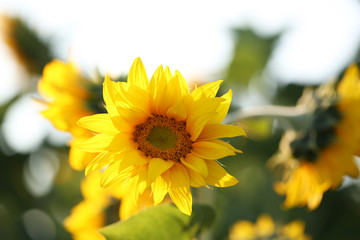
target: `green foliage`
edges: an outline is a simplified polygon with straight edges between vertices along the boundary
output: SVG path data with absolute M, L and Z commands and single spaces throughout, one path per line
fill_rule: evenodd
M 32 62 L 35 73 L 41 74 L 43 69 L 45 65 L 53 59 L 50 48 L 49 44 L 41 39 L 25 22 L 20 19 L 15 20 L 13 36 L 16 44 L 26 60 Z
M 234 29 L 235 41 L 235 47 L 232 59 L 228 67 L 227 72 L 225 76 L 226 84 L 238 85 L 242 87 L 246 87 L 249 83 L 254 74 L 261 72 L 264 68 L 271 54 L 273 47 L 275 43 L 278 38 L 278 35 L 271 37 L 263 37 L 258 35 L 249 29 Z
M 215 214 L 212 208 L 208 206 L 196 204 L 193 205 L 193 212 L 191 216 L 188 216 L 182 213 L 172 204 L 164 204 L 140 212 L 136 215 L 126 220 L 109 225 L 99 230 L 106 238 L 108 240 L 140 240 L 144 239 L 149 240 L 165 239 L 178 240 L 183 240 L 192 239 L 200 234 L 204 230 L 210 226 L 214 219 Z

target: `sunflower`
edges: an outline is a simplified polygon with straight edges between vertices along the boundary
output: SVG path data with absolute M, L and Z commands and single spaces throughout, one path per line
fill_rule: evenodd
M 90 81 L 84 77 L 74 64 L 70 63 L 65 63 L 59 60 L 54 60 L 45 66 L 42 76 L 38 83 L 38 92 L 45 98 L 44 103 L 47 107 L 42 113 L 42 115 L 49 119 L 56 128 L 62 131 L 70 132 L 74 138 L 70 144 L 69 162 L 72 168 L 78 170 L 82 170 L 85 166 L 95 155 L 72 147 L 77 142 L 92 136 L 91 132 L 76 125 L 76 122 L 82 117 L 97 113 L 94 109 L 89 108 L 89 102 L 93 95 L 91 91 L 89 91 Z
M 285 225 L 275 224 L 273 220 L 270 216 L 266 214 L 261 214 L 258 218 L 255 224 L 251 222 L 246 220 L 242 220 L 238 221 L 231 227 L 229 236 L 229 240 L 269 240 L 273 239 L 280 240 L 309 240 L 312 238 L 305 234 L 304 235 L 305 226 L 304 222 L 299 220 L 295 220 Z
M 86 166 L 86 174 L 105 168 L 100 184 L 105 187 L 115 184 L 121 184 L 121 190 L 132 196 L 134 203 L 138 202 L 139 195 L 143 194 L 146 189 L 150 187 L 155 206 L 159 204 L 168 193 L 175 205 L 184 213 L 190 215 L 192 211 L 192 198 L 190 186 L 197 187 L 209 185 L 220 187 L 232 186 L 238 182 L 235 178 L 226 172 L 215 160 L 241 152 L 228 143 L 217 138 L 240 136 L 245 134 L 241 128 L 236 126 L 220 124 L 226 115 L 231 101 L 231 91 L 220 97 L 215 96 L 222 81 L 213 82 L 203 85 L 190 93 L 188 85 L 182 75 L 177 70 L 173 76 L 168 67 L 159 66 L 149 82 L 142 60 L 137 57 L 130 70 L 127 82 L 112 82 L 108 76 L 104 80 L 103 93 L 107 113 L 85 117 L 79 120 L 79 125 L 96 133 L 93 137 L 76 145 L 81 149 L 99 154 Z
M 328 91 L 324 96 L 323 91 L 318 91 L 315 97 L 317 103 L 312 105 L 316 107 L 310 114 L 312 115 L 308 129 L 296 132 L 292 131 L 287 132 L 281 142 L 279 152 L 273 157 L 273 161 L 282 162 L 286 165 L 287 170 L 284 175 L 282 181 L 275 184 L 275 190 L 281 194 L 286 194 L 285 207 L 302 206 L 307 205 L 312 210 L 318 207 L 326 190 L 338 188 L 341 184 L 344 176 L 356 177 L 359 176 L 359 170 L 354 161 L 354 155 L 358 156 L 360 152 L 360 112 L 355 110 L 360 106 L 360 79 L 359 70 L 356 65 L 351 65 L 347 70 L 335 89 L 334 84 L 320 89 L 320 90 L 333 88 L 333 91 Z
M 136 206 L 131 198 L 126 193 L 119 191 L 120 186 L 115 185 L 110 188 L 105 189 L 100 187 L 99 182 L 101 175 L 100 171 L 85 177 L 84 178 L 81 183 L 81 192 L 84 199 L 74 207 L 72 208 L 70 216 L 65 219 L 64 224 L 66 230 L 72 234 L 74 240 L 83 240 L 87 239 L 100 240 L 106 240 L 98 231 L 101 228 L 105 226 L 108 213 L 113 214 L 110 211 L 106 212 L 106 209 L 112 204 L 118 204 L 120 199 L 119 215 L 119 219 L 125 220 L 139 211 L 153 205 L 153 199 L 149 197 L 151 192 L 145 191 L 144 194 L 139 197 L 139 202 Z
M 110 202 L 110 196 L 109 192 L 101 188 L 98 183 L 98 179 L 100 178 L 99 173 L 88 176 L 82 180 L 81 186 L 81 190 L 84 200 L 75 206 L 71 211 L 71 215 L 66 218 L 64 222 L 64 225 L 67 231 L 69 231 L 72 235 L 74 240 L 83 240 L 87 239 L 94 240 L 106 240 L 97 230 L 104 226 L 106 217 L 104 210 L 109 206 Z

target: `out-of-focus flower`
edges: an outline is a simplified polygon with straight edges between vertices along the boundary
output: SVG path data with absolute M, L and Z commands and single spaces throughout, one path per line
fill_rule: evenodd
M 249 221 L 243 220 L 238 221 L 231 227 L 229 237 L 230 240 L 310 240 L 311 238 L 304 233 L 305 228 L 305 224 L 300 220 L 296 220 L 285 225 L 281 225 L 275 224 L 272 218 L 268 214 L 264 214 L 259 216 L 255 224 Z
M 45 103 L 48 108 L 41 113 L 50 120 L 55 127 L 60 130 L 70 132 L 74 138 L 70 144 L 69 162 L 72 168 L 78 170 L 82 170 L 90 160 L 94 158 L 95 154 L 85 152 L 79 149 L 71 147 L 77 142 L 92 136 L 91 132 L 76 125 L 76 122 L 82 117 L 96 113 L 106 111 L 101 108 L 103 104 L 101 92 L 102 86 L 91 81 L 83 76 L 79 70 L 71 63 L 67 64 L 58 60 L 54 60 L 45 66 L 42 76 L 38 83 L 38 91 L 45 99 Z
M 41 39 L 36 32 L 31 29 L 20 19 L 15 17 L 11 17 L 6 15 L 0 15 L 0 29 L 3 40 L 12 51 L 12 52 L 20 64 L 24 66 L 29 73 L 34 74 L 41 74 L 44 66 L 53 59 L 50 52 L 49 44 Z
M 81 187 L 82 195 L 84 199 L 71 210 L 71 215 L 65 219 L 64 224 L 65 228 L 72 234 L 74 240 L 88 240 L 86 239 L 95 240 L 101 240 L 105 239 L 97 230 L 103 227 L 106 223 L 106 217 L 105 209 L 116 199 L 120 200 L 119 219 L 125 220 L 139 211 L 154 205 L 154 201 L 150 196 L 150 188 L 139 197 L 139 201 L 136 205 L 128 194 L 121 190 L 121 186 L 116 184 L 109 188 L 104 189 L 100 187 L 99 183 L 101 176 L 101 172 L 95 172 L 95 173 L 88 175 L 82 180 Z M 165 198 L 164 202 L 170 200 Z
M 106 217 L 104 212 L 105 208 L 109 206 L 110 200 L 110 194 L 99 186 L 98 181 L 100 178 L 100 173 L 95 173 L 90 175 L 89 175 L 82 181 L 81 188 L 82 193 L 84 200 L 74 207 L 71 211 L 71 215 L 65 219 L 64 224 L 65 228 L 73 235 L 73 239 L 78 240 L 83 240 L 87 239 L 96 240 L 106 240 L 97 230 L 104 226 Z
M 275 189 L 279 194 L 286 194 L 285 207 L 301 206 L 307 205 L 312 210 L 318 207 L 322 199 L 323 193 L 329 189 L 335 189 L 340 186 L 344 175 L 355 177 L 359 176 L 359 170 L 354 161 L 354 155 L 359 155 L 360 145 L 360 112 L 356 110 L 360 107 L 360 79 L 359 70 L 356 65 L 351 65 L 347 70 L 337 86 L 331 84 L 320 87 L 318 90 L 307 103 L 308 106 L 312 106 L 312 110 L 308 116 L 307 127 L 305 120 L 304 125 L 305 129 L 297 132 L 293 131 L 288 131 L 281 141 L 279 151 L 271 160 L 274 163 L 284 163 L 285 169 L 282 181 L 275 184 Z
M 245 134 L 241 128 L 235 126 L 220 124 L 227 113 L 231 100 L 231 91 L 220 97 L 215 97 L 221 81 L 205 84 L 190 93 L 187 83 L 181 74 L 176 70 L 174 77 L 167 66 L 164 71 L 162 65 L 157 69 L 150 82 L 139 57 L 134 62 L 130 70 L 127 83 L 111 81 L 109 77 L 105 78 L 103 94 L 108 114 L 98 114 L 80 119 L 79 125 L 96 133 L 95 136 L 77 145 L 81 149 L 91 152 L 100 153 L 87 165 L 86 174 L 106 167 L 101 180 L 101 185 L 105 187 L 118 183 L 122 183 L 122 190 L 132 196 L 134 203 L 138 202 L 139 196 L 143 194 L 147 188 L 151 188 L 152 195 L 155 205 L 160 204 L 168 192 L 172 200 L 183 213 L 190 215 L 192 211 L 192 198 L 190 186 L 197 187 L 211 185 L 222 187 L 232 186 L 237 183 L 236 179 L 226 172 L 215 160 L 241 152 L 218 138 L 239 136 Z
M 45 66 L 41 79 L 38 84 L 38 90 L 40 94 L 50 101 L 47 102 L 48 108 L 41 113 L 51 121 L 56 128 L 63 131 L 67 131 L 71 133 L 75 136 L 82 135 L 87 131 L 82 128 L 77 126 L 76 123 L 81 117 L 93 114 L 93 112 L 85 108 L 86 104 L 86 99 L 90 96 L 85 86 L 87 80 L 82 76 L 80 72 L 73 64 L 69 63 L 67 64 L 59 60 L 55 60 Z

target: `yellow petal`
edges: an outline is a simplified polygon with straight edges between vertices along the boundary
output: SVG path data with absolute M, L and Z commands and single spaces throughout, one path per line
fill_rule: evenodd
M 202 174 L 197 173 L 199 172 L 194 171 L 191 169 L 187 169 L 190 179 L 190 185 L 193 187 L 197 187 L 206 186 L 206 182 Z
M 224 119 L 227 114 L 231 103 L 232 97 L 232 92 L 230 89 L 227 93 L 220 97 L 224 100 L 220 103 L 220 104 L 217 110 L 217 113 L 212 116 L 208 123 L 221 123 Z
M 256 228 L 256 231 L 260 237 L 264 238 L 269 237 L 273 235 L 275 231 L 275 225 L 273 220 L 270 216 L 266 214 L 263 214 L 258 217 L 255 228 Z
M 187 85 L 185 81 L 181 75 L 177 72 L 177 74 L 165 83 L 166 80 L 161 80 L 163 81 L 159 83 L 166 84 L 163 86 L 160 85 L 156 95 L 154 99 L 155 108 L 158 114 L 165 115 L 168 110 L 173 106 L 182 100 L 188 93 Z M 168 68 L 166 68 L 164 72 L 165 73 Z
M 353 159 L 349 161 L 348 162 L 348 163 L 346 167 L 346 174 L 354 178 L 358 177 L 359 175 L 359 169 L 357 165 L 356 164 Z
M 83 170 L 87 165 L 90 162 L 96 157 L 96 154 L 87 152 L 75 147 L 73 147 L 71 146 L 77 142 L 77 139 L 75 139 L 71 142 L 70 146 L 69 157 L 69 163 L 71 167 L 72 168 L 76 170 Z
M 175 74 L 173 78 L 169 81 L 167 90 L 169 101 L 173 102 L 172 103 L 171 105 L 173 105 L 181 100 L 186 96 L 189 95 L 189 89 L 186 81 L 179 71 L 175 71 Z
M 175 70 L 175 74 L 174 77 L 177 78 L 179 83 L 180 87 L 181 96 L 185 96 L 189 94 L 189 88 L 187 83 L 185 79 L 179 71 Z
M 112 105 L 116 106 L 129 107 L 131 106 L 131 104 L 127 97 L 129 91 L 130 85 L 126 82 L 116 82 L 112 81 L 107 83 L 112 85 L 108 85 L 107 90 L 108 91 L 110 96 L 111 96 L 111 102 L 106 102 L 107 104 L 106 103 L 107 106 Z M 137 87 L 135 87 L 137 86 L 132 86 L 132 88 L 134 88 L 141 89 Z M 105 100 L 105 95 L 104 98 Z
M 85 177 L 81 182 L 81 192 L 83 197 L 85 201 L 91 201 L 100 207 L 107 207 L 110 202 L 110 193 L 106 190 L 100 187 L 100 183 L 101 175 L 103 173 L 97 172 L 94 173 Z
M 209 173 L 207 178 L 206 179 L 207 184 L 209 184 L 218 187 L 226 187 L 235 185 L 239 181 L 225 171 L 216 161 L 206 161 L 206 162 L 208 166 L 208 171 Z
M 215 97 L 220 86 L 220 84 L 224 81 L 222 80 L 217 80 L 219 81 L 211 82 L 210 82 L 201 86 L 200 87 L 195 89 L 191 94 L 195 101 L 199 99 L 203 96 L 205 96 L 209 98 L 211 98 Z
M 231 227 L 229 236 L 229 240 L 245 240 L 256 239 L 256 232 L 254 224 L 248 221 L 242 220 L 237 222 Z
M 79 141 L 72 146 L 88 152 L 99 152 L 107 148 L 115 137 L 112 135 L 105 134 L 101 133 L 102 134 L 98 134 L 86 140 L 82 141 Z
M 247 134 L 245 132 L 241 127 L 237 126 L 221 124 L 207 124 L 203 129 L 199 137 L 199 139 L 209 139 L 222 138 L 229 137 L 242 136 Z
M 129 134 L 117 133 L 113 138 L 111 142 L 111 143 L 104 149 L 113 153 L 121 153 L 133 147 L 131 137 Z
M 136 166 L 132 168 L 131 169 L 131 176 L 126 178 L 126 179 L 123 178 L 119 181 L 117 183 L 121 188 L 120 193 L 124 194 L 128 197 L 132 198 L 133 201 L 135 205 L 137 205 L 139 196 L 144 192 L 148 185 L 147 182 L 147 165 L 143 165 L 141 166 Z M 121 174 L 121 169 L 120 172 Z
M 165 172 L 160 176 L 159 176 L 153 181 L 151 185 L 154 202 L 154 205 L 157 205 L 162 202 L 167 193 L 169 192 L 170 184 L 169 178 L 167 172 Z
M 131 126 L 135 126 L 138 124 L 145 122 L 147 119 L 147 118 L 151 117 L 150 113 L 146 112 L 143 111 L 143 110 L 133 107 L 134 108 L 129 108 L 117 107 L 118 110 L 120 114 L 120 116 L 123 121 L 121 121 L 126 127 L 126 125 Z
M 360 86 L 359 82 L 360 74 L 359 70 L 356 64 L 353 64 L 349 66 L 345 72 L 343 77 L 339 83 L 337 88 L 337 92 L 344 98 L 358 98 L 360 94 Z
M 147 89 L 148 89 L 149 84 L 149 80 L 147 76 L 145 68 L 140 58 L 136 58 L 129 72 L 127 82 L 131 85 L 133 85 L 146 90 Z
M 148 91 L 147 91 L 136 86 L 131 85 L 129 86 L 128 86 L 127 90 L 122 91 L 121 94 L 123 94 L 122 98 L 118 101 L 117 105 L 122 107 L 129 108 L 133 108 L 135 107 L 145 112 L 150 113 L 150 97 Z M 125 83 L 121 83 L 120 82 L 121 86 L 127 84 Z
M 144 155 L 137 150 L 130 149 L 122 154 L 121 154 L 119 158 L 116 159 L 119 160 L 122 169 L 127 168 L 130 166 L 136 165 L 140 165 L 147 164 L 149 161 Z
M 191 215 L 192 209 L 192 197 L 190 189 L 190 181 L 189 176 L 187 171 L 184 167 L 177 163 L 175 163 L 173 167 L 169 170 L 169 175 L 171 183 L 171 188 L 170 186 L 169 194 L 171 198 L 180 211 L 184 213 L 184 214 Z
M 149 183 L 147 180 L 148 178 L 147 174 L 148 172 L 148 167 L 147 165 L 137 166 L 137 172 L 135 176 L 136 180 L 135 202 L 138 202 L 139 196 L 143 194 L 147 187 L 148 187 Z
M 323 197 L 323 193 L 322 193 L 316 192 L 318 193 L 314 193 L 311 197 L 309 197 L 308 203 L 307 201 L 307 205 L 309 209 L 310 210 L 315 210 L 320 204 Z
M 157 92 L 157 88 L 159 84 L 160 78 L 163 72 L 163 67 L 161 64 L 156 70 L 151 79 L 149 87 L 149 92 L 150 96 L 155 96 L 156 92 Z
M 169 67 L 167 65 L 163 72 L 162 79 L 163 77 L 166 81 L 168 83 L 173 76 L 171 72 Z
M 215 139 L 213 140 L 209 140 L 196 142 L 192 144 L 193 149 L 192 151 L 194 155 L 195 155 L 200 158 L 211 160 L 215 160 L 231 155 L 235 155 L 235 152 L 238 151 L 229 144 L 224 142 L 220 140 Z
M 64 225 L 67 230 L 72 233 L 77 233 L 82 232 L 86 229 L 90 231 L 96 232 L 96 230 L 102 227 L 105 223 L 105 215 L 103 211 L 103 208 L 94 203 L 90 201 L 82 201 L 71 209 L 71 215 L 64 220 Z M 87 237 L 83 239 L 88 239 Z M 92 239 L 94 238 L 89 238 Z
M 99 170 L 114 161 L 114 155 L 109 153 L 110 152 L 101 152 L 88 164 L 86 168 L 85 173 L 86 176 L 91 173 Z
M 207 98 L 203 98 L 199 100 L 192 103 L 191 99 L 187 105 L 188 120 L 187 118 L 186 130 L 190 133 L 191 137 L 191 140 L 195 141 L 203 130 L 203 128 L 214 115 L 215 113 L 217 115 L 216 110 L 220 104 L 223 100 L 219 98 L 213 98 L 209 99 Z
M 135 176 L 134 178 L 134 173 L 132 173 L 132 176 L 124 181 L 121 182 L 121 190 L 127 194 L 131 199 L 135 205 L 136 207 L 137 205 L 137 186 L 138 180 Z M 136 171 L 135 168 L 134 171 Z
M 71 63 L 65 63 L 58 60 L 54 60 L 44 66 L 42 77 L 38 84 L 38 89 L 41 94 L 50 98 L 57 97 L 64 94 L 64 92 L 71 94 L 69 95 L 77 96 L 83 98 L 88 95 L 84 87 L 86 81 L 83 77 L 78 69 L 76 69 L 75 65 Z
M 164 71 L 162 71 L 157 80 L 157 81 L 150 85 L 153 89 L 154 87 L 154 92 L 152 93 L 150 92 L 151 95 L 153 100 L 152 99 L 152 104 L 151 109 L 154 113 L 162 115 L 165 115 L 169 107 L 172 107 L 166 101 L 171 100 L 168 92 L 169 90 L 169 84 L 168 84 L 171 78 L 173 77 L 168 67 L 166 67 Z M 156 82 L 156 84 L 153 88 L 153 86 Z
M 209 140 L 206 140 L 210 142 L 216 143 L 223 146 L 223 147 L 228 149 L 234 152 L 235 153 L 242 153 L 242 151 L 235 148 L 230 144 L 224 141 L 217 139 L 213 139 Z
M 116 84 L 117 88 L 115 89 L 116 93 L 115 97 L 116 97 L 115 101 L 114 102 L 116 106 L 124 108 L 131 108 L 135 107 L 145 112 L 150 112 L 150 98 L 149 91 L 134 85 L 129 85 L 128 83 L 124 82 L 116 82 Z
M 110 135 L 114 135 L 118 132 L 116 128 L 114 127 L 112 122 L 108 114 L 102 113 L 104 114 L 97 114 L 81 118 L 77 123 L 78 125 L 82 127 L 98 133 L 105 133 Z
M 192 154 L 188 154 L 185 158 L 186 159 L 181 159 L 181 162 L 187 167 L 201 174 L 205 177 L 209 176 L 208 175 L 208 170 L 207 166 L 205 162 L 206 161 L 201 158 L 197 157 Z
M 102 176 L 100 183 L 102 187 L 106 187 L 110 185 L 115 182 L 125 182 L 129 179 L 130 179 L 133 173 L 134 167 L 129 167 L 125 169 L 121 168 L 120 163 L 119 161 L 114 161 L 106 168 Z
M 148 180 L 150 183 L 154 181 L 157 177 L 167 170 L 173 166 L 174 162 L 172 161 L 166 161 L 162 159 L 158 158 L 154 158 L 150 160 L 148 170 Z
M 125 124 L 124 123 L 119 116 L 119 113 L 116 106 L 115 102 L 118 97 L 118 95 L 116 91 L 115 92 L 116 87 L 116 83 L 112 82 L 109 77 L 110 76 L 106 75 L 103 85 L 103 96 L 106 106 L 107 111 L 111 120 L 112 121 L 114 126 L 120 131 L 122 131 L 123 127 Z
M 321 201 L 324 192 L 328 190 L 331 186 L 332 181 L 328 178 L 326 182 L 320 175 L 319 170 L 314 164 L 310 163 L 302 162 L 299 167 L 294 170 L 291 176 L 287 182 L 282 182 L 275 184 L 274 188 L 278 193 L 282 194 L 286 194 L 286 198 L 284 204 L 285 207 L 288 208 L 296 206 L 303 206 L 307 204 L 310 210 L 317 208 Z
M 304 236 L 305 224 L 303 221 L 299 220 L 295 220 L 283 226 L 279 229 L 279 232 L 281 235 L 290 239 L 308 239 Z M 303 237 L 305 238 L 302 238 Z
M 118 99 L 118 94 L 116 90 L 116 82 L 111 81 L 110 77 L 107 75 L 106 75 L 104 80 L 103 87 L 103 96 L 105 103 L 107 107 L 116 105 L 116 99 Z M 118 113 L 110 111 L 109 110 L 114 110 L 112 109 L 108 109 L 108 112 L 109 114 L 114 115 L 118 115 Z
M 166 113 L 166 116 L 176 119 L 178 121 L 182 121 L 186 120 L 187 114 L 187 112 L 185 104 L 183 101 L 181 101 L 179 102 L 168 109 Z
M 121 202 L 121 204 L 119 210 L 119 215 L 121 220 L 124 220 L 135 214 L 142 209 L 153 206 L 155 204 L 154 203 L 151 196 L 150 197 L 151 192 L 149 188 L 140 196 L 139 201 L 140 202 L 136 205 L 132 199 L 126 194 L 120 198 Z

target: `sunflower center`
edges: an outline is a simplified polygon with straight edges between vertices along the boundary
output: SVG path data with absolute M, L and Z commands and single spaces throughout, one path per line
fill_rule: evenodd
M 178 162 L 182 158 L 191 152 L 192 144 L 193 143 L 190 138 L 190 136 L 186 130 L 186 123 L 183 121 L 177 121 L 174 119 L 163 116 L 158 115 L 154 115 L 153 117 L 147 119 L 147 121 L 143 123 L 137 125 L 133 134 L 134 138 L 134 141 L 138 143 L 138 150 L 142 151 L 147 157 L 156 158 L 161 158 L 165 160 L 170 160 Z
M 156 147 L 160 149 L 169 149 L 175 147 L 177 141 L 177 137 L 175 133 L 169 129 L 165 127 L 155 127 L 153 128 L 152 128 L 146 140 L 151 144 Z

